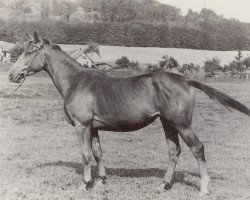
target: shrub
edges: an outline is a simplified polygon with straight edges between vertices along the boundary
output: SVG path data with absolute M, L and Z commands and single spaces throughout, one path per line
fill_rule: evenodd
M 164 71 L 164 68 L 163 68 L 156 64 L 148 64 L 147 67 L 146 72 L 157 72 Z
M 170 70 L 174 68 L 177 68 L 179 65 L 176 59 L 170 56 L 165 55 L 165 56 L 162 57 L 163 60 L 159 62 L 159 66 L 164 69 L 166 70 Z
M 249 56 L 247 57 L 243 60 L 243 64 L 245 67 L 246 68 L 250 68 L 250 57 Z
M 215 57 L 216 58 L 209 59 L 204 62 L 204 71 L 209 74 L 211 74 L 211 76 L 214 76 L 215 75 L 215 71 L 220 71 L 222 70 L 222 66 L 220 64 L 220 59 L 219 59 Z
M 249 62 L 249 57 L 246 58 L 242 60 L 243 57 L 241 51 L 238 51 L 238 53 L 236 57 L 235 55 L 235 60 L 231 61 L 229 65 L 224 67 L 223 70 L 224 71 L 229 71 L 231 72 L 231 76 L 233 76 L 235 74 L 239 73 L 241 78 L 242 76 L 242 74 L 245 69 L 248 68 L 250 63 Z
M 21 45 L 17 44 L 18 45 L 15 45 L 13 49 L 11 51 L 11 61 L 14 62 L 18 59 L 21 54 L 23 53 L 24 49 Z
M 130 62 L 129 64 L 129 67 L 133 70 L 141 71 L 140 70 L 140 69 L 138 61 L 134 62 Z
M 187 64 L 181 65 L 183 66 L 178 69 L 178 70 L 181 74 L 185 74 L 186 75 L 191 74 L 193 77 L 193 75 L 197 75 L 198 71 L 199 73 L 200 67 L 199 65 L 195 65 L 194 63 L 189 63 L 191 64 Z
M 129 66 L 130 62 L 128 58 L 124 56 L 122 56 L 122 58 L 116 60 L 115 64 L 119 67 L 117 68 L 129 68 Z
M 140 69 L 138 61 L 134 62 L 128 61 L 130 60 L 126 57 L 124 56 L 121 58 L 116 60 L 115 64 L 117 65 L 117 68 L 128 68 L 126 69 L 131 68 L 129 69 L 140 71 Z

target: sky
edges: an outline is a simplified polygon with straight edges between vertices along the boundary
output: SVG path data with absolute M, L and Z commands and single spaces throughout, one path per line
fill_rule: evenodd
M 198 12 L 204 7 L 214 10 L 218 15 L 222 15 L 226 18 L 234 18 L 238 19 L 243 22 L 247 22 L 250 23 L 250 0 L 158 0 L 159 2 L 164 3 L 175 6 L 181 9 L 183 15 L 185 15 L 190 8 L 194 11 L 198 11 Z

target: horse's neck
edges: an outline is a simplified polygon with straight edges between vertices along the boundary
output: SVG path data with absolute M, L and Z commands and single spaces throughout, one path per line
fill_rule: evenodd
M 76 75 L 83 71 L 82 66 L 69 56 L 63 52 L 59 51 L 50 50 L 50 51 L 46 53 L 46 70 L 52 79 L 56 87 L 63 98 L 68 94 L 70 88 L 76 77 Z

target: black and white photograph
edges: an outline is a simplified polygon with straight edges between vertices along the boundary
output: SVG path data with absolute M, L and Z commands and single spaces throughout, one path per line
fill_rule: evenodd
M 0 200 L 202 200 L 250 200 L 250 0 L 72 0 L 0 0 Z

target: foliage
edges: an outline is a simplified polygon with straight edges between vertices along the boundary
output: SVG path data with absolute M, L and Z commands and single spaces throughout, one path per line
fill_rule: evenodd
M 235 55 L 235 60 L 231 61 L 229 65 L 224 67 L 223 71 L 230 71 L 232 76 L 234 74 L 240 73 L 240 77 L 241 77 L 244 70 L 249 67 L 249 57 L 248 57 L 244 59 L 242 59 L 243 57 L 241 51 L 238 51 L 238 53 L 236 57 Z
M 71 14 L 69 19 L 71 23 L 76 23 L 80 22 L 84 19 L 86 14 L 83 8 L 82 7 L 78 7 L 76 11 Z
M 250 57 L 249 56 L 245 58 L 244 57 L 243 64 L 245 67 L 246 68 L 250 68 Z
M 11 51 L 11 61 L 14 62 L 18 59 L 21 54 L 23 53 L 24 49 L 20 44 L 16 44 L 12 50 Z
M 84 51 L 84 53 L 88 54 L 89 53 L 96 53 L 100 58 L 100 52 L 98 44 L 93 42 L 91 42 L 87 44 L 87 47 Z
M 169 70 L 170 70 L 174 68 L 177 68 L 179 65 L 177 61 L 177 60 L 170 56 L 165 55 L 164 57 L 163 55 L 161 62 L 160 60 L 159 65 L 162 69 Z
M 200 67 L 199 65 L 195 65 L 194 63 L 189 63 L 191 64 L 185 64 L 183 65 L 178 69 L 181 74 L 186 74 L 190 73 L 192 75 L 197 75 L 198 71 L 199 73 Z
M 164 71 L 164 69 L 158 65 L 156 64 L 148 64 L 146 71 L 147 72 L 157 72 Z
M 43 0 L 41 3 L 41 19 L 44 20 L 44 21 L 49 19 L 49 4 L 48 0 Z
M 204 9 L 199 12 L 194 12 L 190 9 L 186 16 L 182 16 L 178 8 L 151 0 L 82 0 L 66 1 L 52 0 L 52 5 L 44 2 L 48 0 L 44 0 L 39 2 L 41 3 L 41 11 L 42 21 L 26 22 L 22 19 L 24 15 L 20 15 L 24 5 L 16 5 L 17 11 L 14 11 L 13 18 L 2 26 L 0 30 L 0 40 L 12 41 L 16 42 L 16 36 L 21 34 L 27 30 L 32 30 L 37 29 L 53 40 L 59 43 L 86 44 L 86 42 L 93 41 L 105 45 L 110 45 L 150 47 L 154 46 L 158 47 L 177 48 L 205 49 L 214 50 L 243 50 L 250 49 L 250 37 L 249 39 L 250 26 L 235 19 L 226 19 L 209 9 Z M 93 10 L 99 21 L 93 23 Z M 29 18 L 35 19 L 35 16 Z
M 129 64 L 130 62 L 128 58 L 124 56 L 122 56 L 122 58 L 116 60 L 115 63 L 118 67 L 119 68 L 129 68 Z
M 60 4 L 58 11 L 58 14 L 61 18 L 62 19 L 65 21 L 69 21 L 70 15 L 71 14 L 70 11 L 70 6 L 68 2 L 64 1 Z
M 220 61 L 219 59 L 215 57 L 216 58 L 209 59 L 204 62 L 204 71 L 209 74 L 211 74 L 211 76 L 214 76 L 215 75 L 215 71 L 219 71 L 223 69 L 222 68 L 220 65 Z
M 133 70 L 140 71 L 139 62 L 137 61 L 135 62 L 131 62 L 129 63 L 129 67 Z
M 134 70 L 140 71 L 139 65 L 138 61 L 134 62 L 130 61 L 127 57 L 123 56 L 122 57 L 122 58 L 116 60 L 115 64 L 117 65 L 117 68 L 125 68 L 129 69 L 127 68 Z

